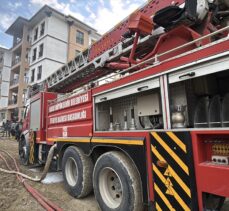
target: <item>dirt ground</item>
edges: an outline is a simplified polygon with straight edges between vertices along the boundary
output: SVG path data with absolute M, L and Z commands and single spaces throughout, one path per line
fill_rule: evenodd
M 4 173 L 0 172 L 0 210 L 3 211 L 5 210 L 10 211 L 40 211 L 44 210 L 42 206 L 28 193 L 22 184 L 17 180 L 15 175 L 11 175 Z M 53 202 L 64 210 L 69 211 L 98 211 L 100 210 L 96 201 L 93 195 L 91 195 L 86 198 L 78 200 L 72 197 L 65 191 L 64 187 L 63 182 L 52 184 L 45 184 L 33 182 L 29 182 L 30 185 L 37 190 L 47 198 Z M 17 153 L 18 147 L 16 140 L 8 140 L 4 138 L 0 138 L 0 149 L 6 150 L 14 156 L 18 162 L 18 157 Z M 26 167 L 20 166 L 22 172 L 31 175 L 35 175 L 37 174 L 32 172 Z M 0 160 L 0 168 L 6 168 L 1 159 Z
M 0 172 L 0 211 L 5 211 L 3 210 L 12 211 L 44 211 L 43 207 L 28 193 L 22 184 L 17 180 L 15 175 L 11 175 L 4 173 Z M 63 209 L 65 211 L 100 211 L 99 207 L 93 195 L 92 194 L 86 198 L 82 199 L 76 199 L 72 197 L 65 191 L 64 187 L 63 182 L 52 184 L 46 184 L 33 182 L 29 182 L 30 185 L 37 190 L 47 198 Z M 17 151 L 18 149 L 18 143 L 14 140 L 9 140 L 0 137 L 0 149 L 6 150 L 13 155 L 16 159 L 19 164 Z M 38 174 L 31 171 L 28 167 L 20 166 L 22 172 L 31 176 L 34 176 Z M 223 207 L 222 211 L 229 211 L 229 201 L 227 200 Z M 1 159 L 0 160 L 0 168 L 6 168 Z M 13 166 L 12 161 L 9 165 Z

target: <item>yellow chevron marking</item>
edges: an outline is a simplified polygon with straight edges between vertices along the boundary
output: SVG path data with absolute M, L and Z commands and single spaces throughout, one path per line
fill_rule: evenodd
M 156 192 L 157 192 L 160 197 L 164 202 L 169 209 L 171 211 L 175 211 L 175 210 L 169 201 L 160 189 L 157 185 L 158 184 L 154 183 L 154 187 Z
M 162 211 L 162 210 L 158 203 L 156 203 L 156 210 L 158 211 Z
M 167 132 L 167 135 L 181 148 L 186 154 L 187 152 L 186 147 L 184 143 L 172 132 Z
M 185 211 L 190 211 L 190 209 L 182 199 L 176 191 L 172 186 L 169 186 L 168 188 L 170 193 L 172 193 L 174 197 L 182 207 Z M 166 179 L 161 173 L 155 165 L 153 165 L 153 169 L 154 171 L 158 176 L 162 182 L 166 185 L 167 181 Z
M 170 176 L 172 176 L 182 188 L 187 194 L 191 199 L 191 192 L 189 188 L 188 187 L 179 176 L 178 174 L 177 176 L 177 174 L 170 165 L 169 165 L 167 169 L 168 169 Z M 157 150 L 156 148 L 151 145 L 151 149 L 153 153 L 158 159 L 158 160 L 165 161 L 165 160 Z
M 114 144 L 119 144 L 134 145 L 141 145 L 145 144 L 143 142 L 143 140 L 125 140 L 121 139 L 123 140 L 115 139 L 99 139 L 95 138 L 94 140 L 93 138 L 91 142 L 94 143 L 99 143 Z
M 166 144 L 156 132 L 153 132 L 151 133 L 153 136 L 158 142 L 171 156 L 184 171 L 188 176 L 189 174 L 189 170 L 187 166 L 177 155 L 170 147 Z

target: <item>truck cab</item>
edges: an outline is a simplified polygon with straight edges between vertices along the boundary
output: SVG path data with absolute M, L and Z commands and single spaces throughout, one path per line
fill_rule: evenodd
M 46 141 L 46 126 L 47 112 L 48 102 L 56 99 L 57 95 L 56 93 L 46 92 L 40 92 L 28 99 L 24 112 L 24 117 L 22 131 L 19 142 L 19 154 L 21 162 L 24 164 L 44 163 L 48 152 L 42 155 L 42 148 L 45 146 L 51 146 L 53 143 Z M 34 153 L 33 159 L 31 158 L 29 162 L 29 155 Z M 35 156 L 38 155 L 40 156 Z

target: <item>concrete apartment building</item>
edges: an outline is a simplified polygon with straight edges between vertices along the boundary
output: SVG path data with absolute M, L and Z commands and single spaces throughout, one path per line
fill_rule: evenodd
M 10 78 L 11 60 L 12 56 L 11 55 L 11 51 L 7 49 L 3 48 L 0 47 L 0 122 L 2 122 L 5 118 L 6 120 L 7 112 L 8 101 L 9 89 Z
M 9 28 L 9 29 L 5 32 L 13 36 L 12 61 L 12 66 L 11 70 L 9 94 L 8 119 L 11 119 L 16 116 L 16 119 L 22 119 L 23 107 L 26 100 L 28 87 L 39 83 L 67 62 L 75 57 L 77 53 L 79 53 L 100 37 L 94 29 L 71 16 L 67 16 L 46 5 L 45 5 L 29 20 L 19 17 Z

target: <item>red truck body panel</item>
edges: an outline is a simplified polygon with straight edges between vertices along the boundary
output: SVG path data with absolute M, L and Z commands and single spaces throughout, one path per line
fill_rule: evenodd
M 87 92 L 76 95 L 66 99 L 59 102 L 52 103 L 48 106 L 47 127 L 47 140 L 51 142 L 54 138 L 65 137 L 77 137 L 75 136 L 87 137 L 92 135 L 92 98 L 91 91 L 87 91 Z

